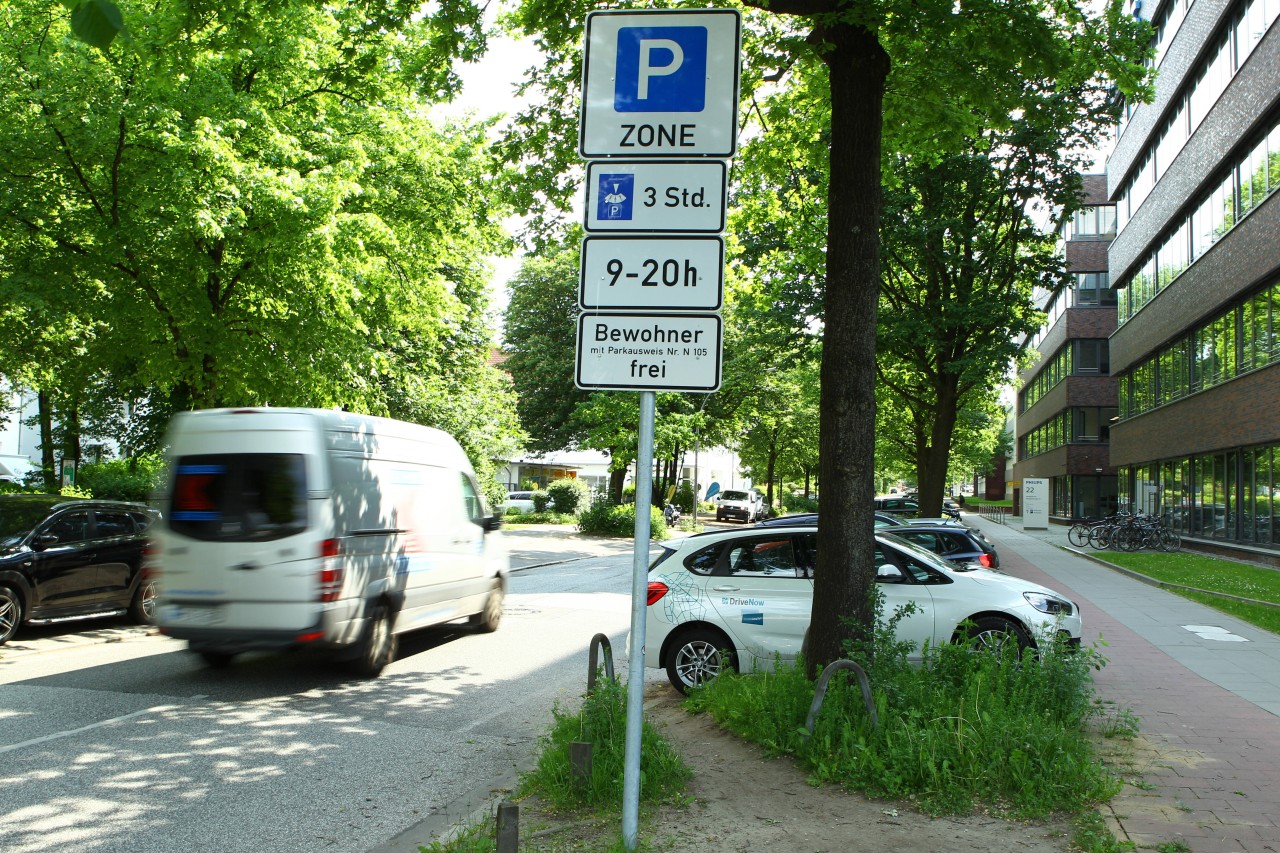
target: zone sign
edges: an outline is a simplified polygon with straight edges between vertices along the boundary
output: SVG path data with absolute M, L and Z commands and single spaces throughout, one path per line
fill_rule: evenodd
M 586 159 L 608 157 L 731 157 L 736 149 L 741 17 L 737 10 L 715 9 L 690 11 L 604 11 L 590 13 L 587 17 L 582 116 L 580 124 L 580 155 Z

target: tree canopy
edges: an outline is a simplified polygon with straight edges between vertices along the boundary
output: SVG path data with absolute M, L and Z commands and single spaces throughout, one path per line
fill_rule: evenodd
M 72 37 L 65 10 L 44 0 L 15 0 L 6 6 L 0 37 L 0 102 L 7 119 L 0 128 L 0 293 L 8 342 L 0 347 L 0 373 L 18 382 L 70 382 L 105 372 L 128 394 L 150 394 L 164 409 L 254 404 L 334 406 L 461 424 L 460 399 L 498 426 L 508 393 L 487 363 L 490 344 L 485 257 L 507 248 L 499 223 L 505 213 L 482 123 L 436 125 L 429 106 L 458 90 L 453 60 L 473 58 L 485 49 L 480 6 L 448 0 L 425 14 L 417 1 L 321 3 L 294 0 L 153 4 L 144 16 L 126 8 L 127 33 L 102 51 Z

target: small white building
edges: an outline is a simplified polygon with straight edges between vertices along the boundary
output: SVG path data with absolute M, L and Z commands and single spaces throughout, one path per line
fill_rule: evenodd
M 37 411 L 36 395 L 29 393 L 7 390 L 0 380 L 0 410 L 3 414 L 3 419 L 0 423 L 0 480 L 19 481 L 28 473 L 39 469 L 40 450 L 39 433 L 37 427 L 24 423 L 36 415 Z
M 544 454 L 529 454 L 510 461 L 498 469 L 498 479 L 511 491 L 523 489 L 527 485 L 542 489 L 557 479 L 572 478 L 585 480 L 593 492 L 606 490 L 609 483 L 609 457 L 599 450 L 572 449 Z M 703 448 L 686 453 L 679 480 L 697 484 L 699 498 L 705 498 L 707 488 L 715 482 L 721 490 L 751 488 L 751 481 L 739 472 L 737 453 L 723 448 Z M 628 469 L 625 484 L 634 485 L 635 467 L 633 463 Z

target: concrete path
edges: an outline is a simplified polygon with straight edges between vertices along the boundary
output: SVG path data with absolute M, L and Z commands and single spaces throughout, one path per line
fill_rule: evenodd
M 963 522 L 982 530 L 1000 552 L 1002 568 L 1010 574 L 1043 583 L 1072 598 L 1082 609 L 1085 645 L 1097 644 L 1109 663 L 1094 676 L 1101 700 L 1138 718 L 1139 736 L 1127 746 L 1134 774 L 1111 806 L 1117 838 L 1133 841 L 1140 849 L 1176 849 L 1204 853 L 1277 853 L 1280 849 L 1280 636 L 1253 627 L 1230 616 L 1116 572 L 1069 547 L 1065 527 L 1023 531 L 1020 518 L 1003 525 L 966 513 Z

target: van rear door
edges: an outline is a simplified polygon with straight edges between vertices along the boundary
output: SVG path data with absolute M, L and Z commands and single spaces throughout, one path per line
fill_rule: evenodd
M 205 451 L 174 456 L 170 497 L 165 513 L 169 536 L 162 555 L 162 624 L 197 624 L 205 620 L 211 626 L 296 630 L 315 623 L 318 594 L 320 553 L 328 520 L 316 517 L 327 511 L 325 501 L 308 502 L 308 492 L 316 488 L 323 459 L 316 431 L 225 432 L 205 435 L 191 445 Z M 230 441 L 239 447 L 216 447 Z

